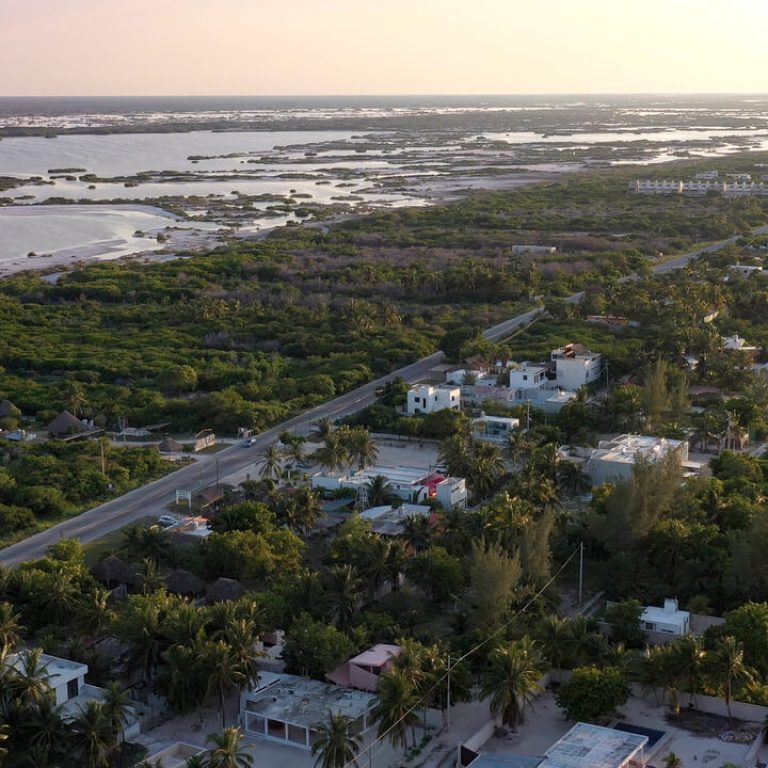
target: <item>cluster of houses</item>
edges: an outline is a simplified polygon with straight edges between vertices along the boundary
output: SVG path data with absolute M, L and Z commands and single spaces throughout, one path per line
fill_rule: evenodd
M 756 182 L 749 180 L 741 180 L 723 181 L 711 179 L 697 179 L 688 181 L 678 180 L 635 180 L 628 183 L 628 192 L 634 194 L 677 194 L 691 196 L 703 196 L 711 192 L 720 194 L 726 197 L 768 196 L 768 183 L 762 181 Z
M 428 414 L 448 408 L 458 410 L 464 406 L 480 406 L 489 399 L 507 405 L 529 404 L 549 412 L 556 412 L 576 398 L 578 389 L 598 381 L 603 369 L 602 356 L 577 343 L 571 343 L 552 351 L 548 362 L 536 363 L 527 362 L 518 364 L 510 361 L 498 361 L 492 365 L 477 355 L 456 366 L 440 365 L 430 370 L 430 382 L 412 388 L 407 394 L 406 411 L 408 415 Z

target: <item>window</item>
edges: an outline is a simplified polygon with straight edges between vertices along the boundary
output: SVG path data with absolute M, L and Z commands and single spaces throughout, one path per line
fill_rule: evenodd
M 77 697 L 79 693 L 79 680 L 76 678 L 67 682 L 67 700 Z
M 523 381 L 527 381 L 528 379 L 528 377 L 525 373 L 522 377 Z

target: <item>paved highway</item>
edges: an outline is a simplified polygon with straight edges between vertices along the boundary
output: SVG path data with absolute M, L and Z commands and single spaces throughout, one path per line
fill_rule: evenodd
M 322 418 L 338 418 L 358 410 L 374 402 L 376 389 L 393 378 L 400 377 L 412 384 L 424 379 L 429 369 L 443 359 L 443 352 L 438 352 L 290 419 L 256 436 L 254 446 L 246 448 L 239 443 L 221 451 L 204 466 L 196 463 L 90 510 L 71 520 L 34 535 L 17 544 L 0 551 L 0 563 L 11 565 L 44 556 L 47 547 L 62 538 L 79 538 L 84 544 L 93 541 L 148 514 L 152 514 L 174 499 L 176 489 L 192 490 L 199 488 L 202 481 L 207 485 L 234 472 L 243 470 L 260 458 L 262 453 L 285 430 L 308 431 L 311 423 Z M 486 330 L 483 335 L 487 340 L 498 341 L 527 325 L 543 312 L 540 307 L 516 316 Z M 693 258 L 719 250 L 735 242 L 736 236 L 700 248 L 654 267 L 653 272 L 658 274 L 680 268 Z M 578 303 L 584 294 L 577 293 L 564 299 L 569 303 Z M 755 235 L 768 233 L 767 226 L 755 230 Z

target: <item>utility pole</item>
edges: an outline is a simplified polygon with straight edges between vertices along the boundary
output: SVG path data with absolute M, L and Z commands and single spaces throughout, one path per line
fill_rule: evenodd
M 578 603 L 579 607 L 581 607 L 583 600 L 583 579 L 584 557 L 584 545 L 581 541 L 580 548 L 579 573 L 579 580 Z
M 101 466 L 102 476 L 106 477 L 105 465 L 104 444 L 100 439 L 100 448 Z
M 450 729 L 451 721 L 451 657 L 452 656 L 448 655 L 447 683 L 447 697 L 446 720 L 446 724 Z

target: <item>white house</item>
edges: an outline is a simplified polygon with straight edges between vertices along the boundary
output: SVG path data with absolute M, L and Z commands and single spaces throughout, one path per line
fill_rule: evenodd
M 739 264 L 733 264 L 728 266 L 728 270 L 746 277 L 762 272 L 763 270 L 762 266 Z
M 343 488 L 359 491 L 367 485 L 377 476 L 384 476 L 393 492 L 404 501 L 412 503 L 419 503 L 426 500 L 436 500 L 446 509 L 466 506 L 467 494 L 465 478 L 449 477 L 430 469 L 400 466 L 395 467 L 378 465 L 355 471 L 348 475 L 337 475 L 318 473 L 311 477 L 312 488 L 320 488 L 333 491 Z
M 747 345 L 745 339 L 736 335 L 725 337 L 722 343 L 723 350 L 734 351 L 755 351 L 757 347 Z
M 679 610 L 677 599 L 664 599 L 664 607 L 646 606 L 643 611 L 640 618 L 640 626 L 644 630 L 682 636 L 689 634 L 690 630 L 690 612 Z
M 602 354 L 592 352 L 582 344 L 570 343 L 560 348 L 553 350 L 551 354 L 551 360 L 555 362 L 556 370 L 556 384 L 567 390 L 574 391 L 586 385 L 599 380 L 602 369 Z
M 635 464 L 639 459 L 658 463 L 674 452 L 678 452 L 684 469 L 695 472 L 700 470 L 700 465 L 688 461 L 688 443 L 684 441 L 648 436 L 625 434 L 610 440 L 600 441 L 597 449 L 593 450 L 587 464 L 587 474 L 591 477 L 593 485 L 620 479 L 630 479 Z
M 473 420 L 471 426 L 473 437 L 478 440 L 504 445 L 508 443 L 510 435 L 515 429 L 519 428 L 520 420 L 516 418 L 506 417 L 499 417 L 483 415 Z
M 446 409 L 460 410 L 461 389 L 455 386 L 425 384 L 411 388 L 407 394 L 407 415 L 429 414 Z
M 548 381 L 547 373 L 548 367 L 543 364 L 538 364 L 524 363 L 516 367 L 509 368 L 509 388 L 519 390 L 530 390 L 543 389 L 547 387 Z M 522 400 L 525 399 L 522 395 L 517 399 Z
M 107 693 L 105 689 L 85 683 L 85 678 L 89 667 L 85 664 L 41 653 L 39 661 L 44 671 L 43 677 L 54 695 L 56 705 L 62 707 L 62 716 L 65 721 L 76 717 L 89 701 L 102 701 Z M 127 720 L 123 730 L 123 738 L 132 738 L 140 734 L 140 724 L 134 709 L 129 707 Z M 9 665 L 19 671 L 23 670 L 28 652 L 23 651 L 9 656 L 8 661 Z

